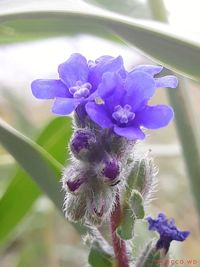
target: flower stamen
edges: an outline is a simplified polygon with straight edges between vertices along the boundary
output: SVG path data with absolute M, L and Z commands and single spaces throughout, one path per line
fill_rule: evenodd
M 114 111 L 112 114 L 112 116 L 115 120 L 116 121 L 122 124 L 126 124 L 131 121 L 135 118 L 135 113 L 133 112 L 131 112 L 132 107 L 129 105 L 127 104 L 123 107 L 120 105 L 115 106 Z
M 88 83 L 82 83 L 81 81 L 77 81 L 75 86 L 73 86 L 69 88 L 69 92 L 73 95 L 74 98 L 85 98 L 89 96 L 91 88 L 92 88 L 92 85 L 91 84 L 87 82 Z

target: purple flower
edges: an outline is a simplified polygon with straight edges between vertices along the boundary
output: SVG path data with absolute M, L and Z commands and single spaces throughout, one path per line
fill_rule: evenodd
M 163 213 L 159 213 L 157 219 L 152 219 L 151 217 L 147 217 L 147 220 L 149 224 L 149 230 L 153 231 L 157 231 L 160 235 L 160 239 L 157 241 L 156 246 L 157 249 L 165 249 L 166 253 L 168 251 L 170 244 L 173 240 L 179 241 L 183 241 L 188 237 L 189 233 L 189 231 L 180 231 L 175 225 L 175 223 L 173 219 L 169 221 L 168 221 L 166 217 Z
M 59 75 L 59 79 L 41 79 L 33 81 L 31 85 L 33 95 L 37 98 L 42 99 L 55 99 L 55 101 L 52 110 L 53 113 L 61 115 L 68 115 L 74 110 L 81 104 L 85 105 L 86 102 L 94 99 L 96 95 L 102 97 L 106 97 L 107 95 L 113 87 L 114 75 L 115 72 L 119 72 L 123 76 L 125 75 L 125 71 L 123 65 L 123 61 L 121 57 L 114 58 L 110 56 L 103 56 L 97 59 L 95 62 L 91 61 L 87 62 L 86 58 L 79 54 L 76 53 L 71 55 L 69 59 L 65 62 L 59 65 L 58 70 Z
M 148 106 L 149 99 L 154 95 L 156 88 L 163 87 L 168 87 L 175 88 L 177 85 L 177 78 L 171 75 L 159 78 L 154 78 L 154 75 L 162 71 L 162 66 L 143 66 L 139 66 L 132 70 L 131 72 L 127 73 L 125 77 L 122 77 L 120 73 L 116 73 L 113 82 L 114 86 L 105 97 L 101 97 L 99 102 L 97 97 L 95 102 L 88 102 L 86 105 L 86 111 L 91 119 L 96 123 L 103 128 L 111 128 L 115 134 L 126 138 L 130 140 L 140 139 L 144 139 L 145 135 L 141 129 L 143 127 L 150 129 L 156 129 L 164 127 L 170 122 L 173 117 L 173 110 L 170 106 L 162 105 Z

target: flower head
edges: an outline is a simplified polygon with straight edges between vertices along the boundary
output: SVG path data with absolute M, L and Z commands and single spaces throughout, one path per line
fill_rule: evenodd
M 188 237 L 189 233 L 189 231 L 181 231 L 177 228 L 173 219 L 172 219 L 169 221 L 163 213 L 159 213 L 157 219 L 152 219 L 151 217 L 147 217 L 147 220 L 149 224 L 149 230 L 153 231 L 157 231 L 160 235 L 160 239 L 157 241 L 156 246 L 157 249 L 165 249 L 166 253 L 168 251 L 170 244 L 173 240 L 179 241 L 183 241 Z
M 159 78 L 154 78 L 154 75 L 159 73 L 163 68 L 159 66 L 139 66 L 130 72 L 123 78 L 118 72 L 113 79 L 114 89 L 109 92 L 106 97 L 102 97 L 102 101 L 90 102 L 86 103 L 86 111 L 92 120 L 103 128 L 111 128 L 115 134 L 126 138 L 130 140 L 140 139 L 144 139 L 145 135 L 141 129 L 143 127 L 150 129 L 156 129 L 164 127 L 170 122 L 173 117 L 173 111 L 171 107 L 164 105 L 149 106 L 148 103 L 149 99 L 154 95 L 156 88 L 163 87 L 168 87 L 175 88 L 177 85 L 177 78 L 171 75 Z
M 111 56 L 103 56 L 94 61 L 87 61 L 85 57 L 77 53 L 71 55 L 69 59 L 58 66 L 59 79 L 41 79 L 33 81 L 31 87 L 34 96 L 40 99 L 55 99 L 52 111 L 57 114 L 62 115 L 67 115 L 75 110 L 80 120 L 84 122 L 86 115 L 102 128 L 110 128 L 116 134 L 131 140 L 144 139 L 145 135 L 141 129 L 143 127 L 150 129 L 157 129 L 166 126 L 173 117 L 173 111 L 171 107 L 164 105 L 149 106 L 148 101 L 154 95 L 156 88 L 163 87 L 168 87 L 175 88 L 177 85 L 177 78 L 171 75 L 158 78 L 153 77 L 161 72 L 162 66 L 141 65 L 136 67 L 130 72 L 126 71 L 123 65 L 123 60 L 121 56 L 115 58 Z
M 93 100 L 97 94 L 102 97 L 106 97 L 106 96 L 113 87 L 113 76 L 115 72 L 119 72 L 122 76 L 125 75 L 125 71 L 123 67 L 123 61 L 121 57 L 114 58 L 110 56 L 103 56 L 99 58 L 95 61 L 91 61 L 87 62 L 86 58 L 80 54 L 76 53 L 71 55 L 69 59 L 65 62 L 59 65 L 58 70 L 59 75 L 59 79 L 39 79 L 32 82 L 31 86 L 33 95 L 37 98 L 42 99 L 55 99 L 55 101 L 52 109 L 53 113 L 61 115 L 68 115 L 74 110 L 81 104 L 85 105 L 89 100 Z M 105 90 L 101 90 L 102 87 Z

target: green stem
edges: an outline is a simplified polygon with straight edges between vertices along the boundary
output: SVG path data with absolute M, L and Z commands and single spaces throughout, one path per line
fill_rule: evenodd
M 194 199 L 196 203 L 197 210 L 200 217 L 200 196 L 199 192 L 200 184 L 200 149 L 199 134 L 198 136 L 199 129 L 195 120 L 195 113 L 191 102 L 191 97 L 188 88 L 188 83 L 187 79 L 179 76 L 179 86 L 177 90 L 168 90 L 168 96 L 170 101 L 175 111 L 175 118 L 177 130 L 182 147 L 188 174 L 190 177 L 190 181 L 193 192 Z M 164 4 L 162 0 L 149 0 L 149 5 L 151 9 L 153 18 L 156 20 L 163 22 L 168 22 L 167 14 L 166 13 Z

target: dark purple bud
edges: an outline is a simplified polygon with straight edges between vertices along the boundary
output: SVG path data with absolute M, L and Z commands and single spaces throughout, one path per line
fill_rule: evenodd
M 116 178 L 118 177 L 120 172 L 120 168 L 117 160 L 115 159 L 107 159 L 109 160 L 105 160 L 103 163 L 101 174 L 105 177 L 111 182 L 116 182 Z
M 62 178 L 63 185 L 63 189 L 68 192 L 76 194 L 77 193 L 82 189 L 87 182 L 87 175 L 88 175 L 85 171 L 82 165 L 74 160 L 73 164 L 72 164 L 66 168 L 64 170 Z
M 69 190 L 69 191 L 74 192 L 78 190 L 81 185 L 86 181 L 84 180 L 86 179 L 82 178 L 83 179 L 79 178 L 75 180 L 69 180 L 65 182 Z
M 94 153 L 94 151 L 96 147 L 97 142 L 96 137 L 92 131 L 88 129 L 81 129 L 76 131 L 71 141 L 70 146 L 71 150 L 75 157 L 82 160 L 87 161 L 91 159 Z

